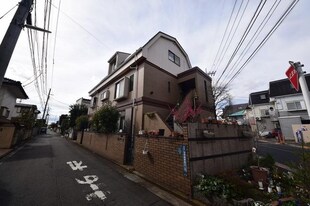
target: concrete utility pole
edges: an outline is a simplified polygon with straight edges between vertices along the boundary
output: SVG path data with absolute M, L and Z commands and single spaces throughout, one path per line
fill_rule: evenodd
M 42 119 L 44 119 L 47 107 L 50 96 L 51 89 L 50 88 L 48 94 L 47 99 L 45 105 L 43 114 Z
M 299 62 L 295 62 L 295 63 L 290 61 L 289 63 L 294 66 L 294 67 L 298 73 L 299 77 L 299 82 L 301 89 L 305 102 L 308 114 L 308 118 L 310 119 L 310 96 L 308 86 L 305 77 L 305 72 L 301 68 L 305 66 Z
M 16 44 L 20 34 L 22 27 L 23 29 L 24 23 L 29 13 L 33 3 L 33 0 L 22 0 L 19 4 L 18 8 L 14 16 L 4 37 L 0 46 L 0 89 L 9 63 Z

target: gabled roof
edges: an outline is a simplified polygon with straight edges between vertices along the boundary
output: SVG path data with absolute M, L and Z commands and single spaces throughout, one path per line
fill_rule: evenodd
M 144 48 L 148 46 L 148 45 L 152 45 L 156 40 L 156 39 L 161 38 L 161 37 L 171 41 L 175 43 L 177 47 L 181 50 L 185 57 L 187 61 L 189 68 L 191 68 L 191 64 L 189 58 L 187 54 L 176 38 L 169 35 L 161 31 L 159 31 L 156 35 L 151 38 L 142 48 Z
M 23 99 L 28 99 L 28 97 L 21 84 L 21 82 L 12 80 L 13 79 L 4 78 L 2 85 L 3 86 L 7 87 L 15 96 L 16 98 Z
M 264 91 L 255 92 L 250 94 L 249 97 L 249 105 L 263 104 L 268 103 L 270 102 L 269 95 L 269 90 L 262 90 Z
M 171 41 L 175 43 L 176 45 L 184 55 L 187 61 L 189 68 L 191 68 L 191 64 L 188 56 L 184 49 L 182 47 L 177 40 L 177 39 L 163 32 L 160 31 L 155 35 L 147 42 L 143 46 L 138 48 L 135 52 L 131 54 L 120 64 L 116 70 L 109 74 L 105 77 L 94 87 L 89 91 L 89 95 L 90 94 L 96 91 L 97 88 L 103 86 L 103 83 L 107 80 L 113 75 L 122 67 L 129 62 L 134 58 L 135 58 L 143 53 L 143 49 L 147 48 L 148 47 L 154 43 L 158 38 L 164 38 Z M 113 59 L 118 52 L 117 52 L 108 60 L 110 61 Z M 141 59 L 145 59 L 145 57 L 141 56 L 140 57 Z M 136 59 L 135 61 L 140 61 L 140 59 Z M 127 54 L 129 53 L 125 53 L 123 54 Z
M 269 83 L 270 97 L 282 96 L 286 95 L 297 94 L 301 94 L 301 89 L 298 90 L 300 91 L 296 91 L 292 86 L 289 80 L 286 78 L 287 79 L 276 80 L 278 81 L 273 81 Z M 305 76 L 308 87 L 309 89 L 310 87 L 310 74 L 306 74 Z

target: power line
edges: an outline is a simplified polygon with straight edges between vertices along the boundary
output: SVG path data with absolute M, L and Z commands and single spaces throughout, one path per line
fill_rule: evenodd
M 215 84 L 216 86 L 226 71 L 230 64 L 233 60 L 243 43 L 247 37 L 258 17 L 266 2 L 266 0 L 261 0 L 255 11 L 242 36 L 238 44 L 230 58 L 224 69 L 222 73 L 216 82 Z
M 1 19 L 7 15 L 9 13 L 16 7 L 19 5 L 17 3 L 15 6 L 8 11 L 3 15 L 0 17 L 0 19 Z
M 227 24 L 223 35 L 221 40 L 220 45 L 217 51 L 216 55 L 212 64 L 211 70 L 213 69 L 213 65 L 214 66 L 218 56 L 220 49 L 221 51 L 222 44 L 226 35 L 227 30 L 230 24 L 231 19 L 234 12 L 237 1 L 238 0 L 235 0 L 235 2 L 233 6 L 232 12 L 231 13 Z
M 273 4 L 272 6 L 261 23 L 260 24 L 252 37 L 245 47 L 241 54 L 240 54 L 238 58 L 233 65 L 229 72 L 227 73 L 222 82 L 225 82 L 225 80 L 229 75 L 233 73 L 244 57 L 246 53 L 247 53 L 258 37 L 259 35 L 262 31 L 279 5 L 281 1 L 276 0 Z
M 59 19 L 60 9 L 58 9 L 57 18 L 56 25 L 54 41 L 53 56 L 52 63 L 52 67 L 51 82 L 51 89 L 53 86 L 53 77 L 54 73 L 55 57 L 56 45 L 57 39 L 58 25 Z M 59 0 L 59 3 L 58 8 L 60 8 L 61 2 L 61 0 Z
M 249 2 L 249 0 L 247 0 L 247 2 L 241 15 L 233 33 L 232 37 L 231 37 L 229 42 L 228 45 L 227 44 L 228 41 L 234 26 L 238 17 L 243 4 L 244 0 L 242 0 L 242 1 L 235 17 L 233 24 L 231 28 L 228 36 L 224 45 L 222 52 L 220 56 L 219 61 L 215 70 L 217 70 L 220 65 L 230 46 L 234 37 L 239 26 L 242 18 L 245 12 Z M 225 46 L 227 45 L 227 47 Z M 226 47 L 226 49 L 224 48 Z M 224 50 L 225 49 L 225 52 Z
M 276 23 L 268 33 L 265 37 L 256 48 L 244 63 L 234 75 L 226 84 L 224 87 L 227 87 L 240 73 L 244 68 L 252 59 L 262 47 L 271 36 L 277 29 L 282 23 L 284 20 L 296 5 L 299 1 L 300 0 L 294 0 L 288 7 L 286 10 L 278 20 Z
M 67 14 L 58 8 L 58 7 L 51 3 L 52 6 L 57 9 L 69 19 L 74 23 L 77 25 L 83 30 L 91 36 L 97 41 L 101 44 L 107 48 L 111 48 L 106 44 L 104 43 L 93 34 L 89 31 L 83 26 L 80 24 L 75 20 Z

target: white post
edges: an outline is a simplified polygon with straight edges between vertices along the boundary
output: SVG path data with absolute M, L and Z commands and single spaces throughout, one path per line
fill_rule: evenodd
M 308 118 L 310 119 L 310 95 L 306 80 L 305 76 L 304 75 L 305 72 L 303 72 L 302 67 L 305 66 L 299 63 L 301 62 L 297 62 L 293 64 L 295 65 L 294 66 L 297 71 L 299 75 L 299 81 L 301 89 L 306 106 L 308 114 Z

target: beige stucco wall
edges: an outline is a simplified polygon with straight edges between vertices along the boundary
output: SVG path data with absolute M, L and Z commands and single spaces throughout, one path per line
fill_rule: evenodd
M 107 158 L 120 164 L 124 164 L 125 158 L 125 149 L 127 138 L 128 137 L 122 134 L 109 134 L 109 135 L 97 133 L 89 132 L 84 132 L 83 140 L 82 145 L 92 151 Z M 81 135 L 79 132 L 78 137 L 78 143 L 80 143 Z
M 14 112 L 16 101 L 16 97 L 9 91 L 5 85 L 3 85 L 0 89 L 0 106 L 2 106 L 7 107 L 10 111 L 8 118 L 9 119 L 11 119 L 12 115 L 13 110 Z
M 176 75 L 186 70 L 190 69 L 190 67 L 187 63 L 186 58 L 177 45 L 173 42 L 164 38 L 159 38 L 148 48 L 146 48 L 147 50 L 146 54 L 147 60 L 157 65 L 162 68 L 163 68 L 172 74 Z M 180 66 L 179 66 L 173 62 L 168 59 L 168 49 L 180 58 Z
M 10 124 L 3 124 L 1 125 L 0 126 L 0 148 L 10 148 L 12 145 L 13 138 L 14 136 L 15 126 Z
M 154 99 L 159 101 L 163 101 L 172 104 L 176 104 L 178 100 L 180 93 L 176 77 L 174 77 L 150 65 L 146 64 L 145 63 L 144 76 L 144 87 L 143 96 L 146 97 Z M 170 93 L 168 90 L 168 82 L 170 82 Z

